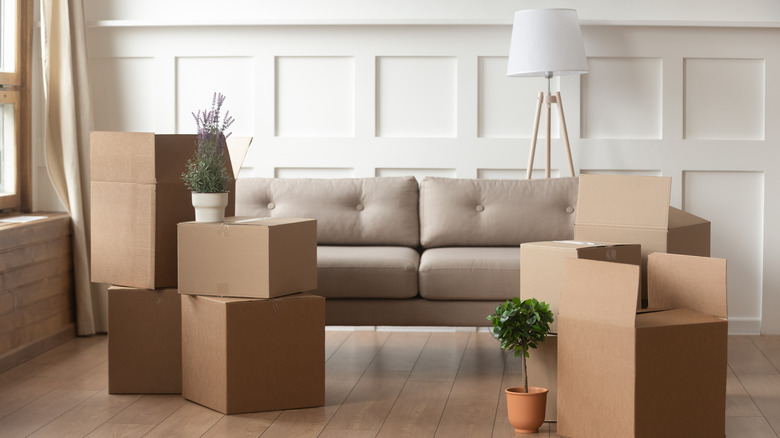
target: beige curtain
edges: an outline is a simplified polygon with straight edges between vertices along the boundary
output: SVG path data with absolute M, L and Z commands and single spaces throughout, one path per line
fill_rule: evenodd
M 59 197 L 71 216 L 76 304 L 77 330 L 79 335 L 88 335 L 107 330 L 107 309 L 104 287 L 90 283 L 89 256 L 89 136 L 92 123 L 87 75 L 86 39 L 82 0 L 41 0 L 42 56 L 45 108 L 45 156 L 48 173 Z

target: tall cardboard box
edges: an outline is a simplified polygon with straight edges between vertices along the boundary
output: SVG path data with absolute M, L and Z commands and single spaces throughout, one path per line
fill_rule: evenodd
M 261 300 L 182 295 L 182 319 L 183 397 L 194 402 L 226 414 L 315 407 L 324 405 L 325 379 L 325 298 L 308 294 L 296 294 L 265 300 Z
M 521 283 L 520 296 L 522 300 L 532 298 L 549 303 L 555 319 L 551 326 L 551 331 L 557 334 L 558 324 L 558 311 L 561 291 L 563 284 L 564 263 L 567 258 L 598 260 L 639 265 L 641 261 L 641 250 L 639 244 L 621 244 L 566 241 L 527 242 L 521 245 Z M 546 415 L 546 420 L 553 421 L 557 419 L 557 336 L 551 334 L 537 349 L 532 351 L 527 361 L 529 376 L 535 386 L 540 386 L 548 389 Z
M 177 263 L 176 224 L 194 219 L 194 210 L 191 203 L 191 194 L 181 179 L 187 160 L 192 157 L 196 147 L 196 135 L 157 135 L 150 133 L 107 132 L 92 132 L 90 141 L 91 159 L 91 273 L 93 282 L 104 283 L 148 289 L 177 287 Z M 235 191 L 232 181 L 226 215 L 234 215 Z
M 708 257 L 710 253 L 710 222 L 691 214 L 670 206 L 671 178 L 665 177 L 610 175 L 581 175 L 579 181 L 577 209 L 574 231 L 574 240 L 580 241 L 637 243 L 641 245 L 642 255 L 642 298 L 646 300 L 646 265 L 647 255 L 654 252 L 682 254 Z
M 179 293 L 186 294 L 246 298 L 269 298 L 317 289 L 317 255 L 316 220 L 291 218 L 241 218 L 231 217 L 220 223 L 204 223 L 192 222 L 182 223 L 178 225 L 179 253 Z
M 721 259 L 654 253 L 648 257 L 648 278 L 650 305 L 680 307 L 669 310 L 635 312 L 640 273 L 637 266 L 586 260 L 568 259 L 559 315 L 558 386 L 558 435 L 570 437 L 725 437 L 725 418 L 727 359 L 726 261 Z
M 176 289 L 166 289 L 150 290 L 112 286 L 108 290 L 109 323 L 108 334 L 108 392 L 112 394 L 127 393 L 181 393 L 182 374 L 181 335 L 181 299 Z

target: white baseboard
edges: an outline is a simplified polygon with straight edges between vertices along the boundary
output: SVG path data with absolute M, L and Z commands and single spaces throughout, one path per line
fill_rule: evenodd
M 326 326 L 325 329 L 327 331 L 376 331 L 376 326 Z
M 761 331 L 761 318 L 756 317 L 752 318 L 738 317 L 728 317 L 728 333 L 736 335 L 758 335 Z
M 326 326 L 326 331 L 369 331 L 392 332 L 490 332 L 490 327 L 451 327 L 429 326 Z M 737 335 L 756 335 L 760 334 L 761 328 L 761 318 L 730 317 L 728 321 L 729 327 L 727 333 Z
M 455 327 L 426 326 L 425 326 L 379 326 L 376 331 L 389 332 L 455 332 L 457 331 Z
M 392 332 L 466 332 L 487 331 L 487 328 L 483 327 L 461 327 L 439 326 L 326 326 L 326 331 L 369 331 Z

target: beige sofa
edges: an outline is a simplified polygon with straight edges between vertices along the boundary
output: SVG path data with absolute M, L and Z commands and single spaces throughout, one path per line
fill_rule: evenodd
M 489 323 L 485 318 L 498 304 L 520 294 L 520 244 L 524 242 L 571 239 L 573 235 L 578 180 L 574 178 L 527 180 L 509 180 L 425 178 L 419 183 L 413 176 L 344 179 L 290 179 L 252 178 L 238 179 L 236 187 L 236 216 L 317 218 L 318 223 L 318 294 L 326 296 L 326 324 L 331 325 L 461 326 L 485 326 Z

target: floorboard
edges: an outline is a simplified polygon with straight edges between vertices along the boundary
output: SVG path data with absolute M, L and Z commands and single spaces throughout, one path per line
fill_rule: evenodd
M 452 383 L 445 381 L 407 381 L 379 431 L 378 438 L 404 438 L 433 437 L 439 425 L 439 421 L 452 388 Z
M 503 353 L 494 339 L 487 333 L 472 333 L 463 356 L 438 428 L 434 436 L 438 438 L 451 437 L 462 437 L 475 438 L 492 436 L 499 399 L 504 366 Z
M 108 422 L 118 424 L 137 424 L 155 426 L 171 415 L 183 405 L 188 402 L 179 395 L 144 395 L 110 419 Z
M 192 403 L 185 403 L 178 409 L 154 428 L 145 436 L 149 438 L 177 438 L 198 437 L 204 434 L 224 416 L 217 412 L 202 406 Z
M 110 395 L 105 391 L 100 391 L 84 402 L 74 407 L 36 431 L 29 437 L 34 438 L 80 438 L 88 435 L 141 397 L 140 395 Z
M 231 437 L 232 438 L 256 438 L 270 426 L 278 417 L 282 411 L 271 411 L 269 412 L 264 412 L 223 416 L 220 420 L 211 427 L 203 436 L 205 438 Z
M 226 416 L 175 395 L 116 395 L 107 393 L 107 337 L 76 338 L 0 374 L 0 437 L 63 438 L 141 437 L 334 438 L 471 438 L 508 438 L 516 436 L 507 419 L 503 388 L 520 384 L 522 362 L 501 352 L 496 341 L 485 332 L 413 332 L 327 331 L 326 336 L 326 404 L 319 408 L 266 412 Z M 780 336 L 730 336 L 727 381 L 726 431 L 728 438 L 780 438 Z M 536 434 L 522 436 L 533 438 L 556 438 L 556 423 L 545 423 Z

